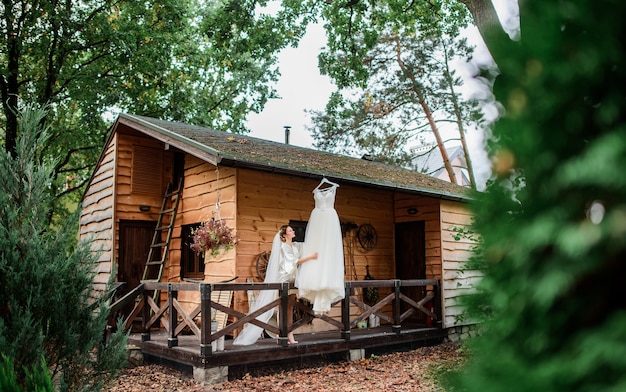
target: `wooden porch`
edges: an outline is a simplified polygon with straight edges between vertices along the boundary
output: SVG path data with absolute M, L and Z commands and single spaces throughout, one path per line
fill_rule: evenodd
M 310 308 L 298 300 L 293 303 L 301 316 L 288 330 L 286 310 L 290 300 L 287 294 L 291 284 L 241 283 L 144 283 L 110 306 L 113 313 L 129 303 L 135 302 L 134 310 L 125 321 L 126 328 L 137 327 L 137 321 L 142 322 L 139 331 L 130 334 L 129 343 L 139 347 L 143 354 L 161 361 L 204 369 L 223 367 L 255 366 L 329 355 L 337 355 L 347 359 L 369 352 L 399 350 L 441 342 L 447 332 L 441 328 L 440 285 L 438 280 L 365 280 L 345 282 L 346 297 L 332 306 L 341 309 L 341 320 L 325 316 L 315 316 Z M 234 292 L 239 290 L 278 290 L 279 294 L 275 301 L 251 314 L 244 314 L 215 301 L 215 294 L 224 291 Z M 259 325 L 276 338 L 266 337 L 249 346 L 234 346 L 230 338 L 236 330 L 249 322 Z M 178 294 L 183 291 L 199 291 L 200 303 L 190 312 L 186 312 L 178 301 Z M 332 327 L 330 331 L 298 333 L 298 329 L 315 318 L 321 319 Z M 259 322 L 256 317 L 271 308 L 279 308 L 278 326 Z M 360 299 L 362 290 L 376 287 L 380 294 L 378 302 L 369 306 Z M 212 331 L 210 315 L 218 311 L 225 317 L 223 325 Z M 372 315 L 378 316 L 381 325 L 364 327 L 363 323 Z M 287 333 L 293 330 L 299 344 L 287 345 Z M 163 293 L 160 298 L 168 298 L 159 305 L 155 301 L 155 291 Z M 411 298 L 402 292 L 419 293 L 418 298 Z

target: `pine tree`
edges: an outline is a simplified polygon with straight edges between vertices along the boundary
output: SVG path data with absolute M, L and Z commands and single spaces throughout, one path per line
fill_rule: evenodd
M 106 307 L 107 296 L 92 298 L 93 273 L 97 258 L 84 243 L 77 243 L 77 214 L 56 221 L 52 227 L 47 225 L 54 195 L 51 186 L 55 162 L 42 158 L 48 135 L 46 127 L 42 125 L 47 111 L 31 107 L 23 110 L 19 115 L 20 132 L 14 155 L 0 151 L 0 288 L 0 354 L 11 359 L 20 385 L 26 385 L 28 376 L 23 369 L 38 369 L 43 357 L 60 390 L 99 390 L 103 382 L 125 364 L 125 334 L 115 334 L 106 344 L 102 342 L 108 315 Z

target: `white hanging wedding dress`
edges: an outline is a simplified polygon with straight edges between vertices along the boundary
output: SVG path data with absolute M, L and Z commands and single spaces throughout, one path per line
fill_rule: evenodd
M 301 264 L 297 274 L 295 284 L 298 289 L 298 297 L 309 300 L 313 305 L 313 311 L 317 314 L 323 314 L 330 310 L 332 303 L 344 298 L 345 294 L 344 283 L 344 259 L 342 235 L 339 218 L 334 208 L 336 189 L 340 186 L 325 179 L 313 190 L 315 207 L 312 211 L 306 228 L 303 255 L 308 255 L 316 251 L 318 252 L 318 258 Z M 321 188 L 323 184 L 329 184 L 329 187 Z

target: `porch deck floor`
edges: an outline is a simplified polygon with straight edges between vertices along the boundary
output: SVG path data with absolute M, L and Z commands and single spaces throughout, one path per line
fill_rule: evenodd
M 149 341 L 142 341 L 139 333 L 130 334 L 128 343 L 139 347 L 144 354 L 160 361 L 165 361 L 175 364 L 203 368 L 248 365 L 253 366 L 298 360 L 331 354 L 348 354 L 350 350 L 364 349 L 366 354 L 372 350 L 391 351 L 399 351 L 441 343 L 448 332 L 439 328 L 413 327 L 402 326 L 399 333 L 394 332 L 389 324 L 374 328 L 356 329 L 350 330 L 350 340 L 343 339 L 340 330 L 311 333 L 294 333 L 298 344 L 285 346 L 278 345 L 276 339 L 268 338 L 259 339 L 255 344 L 247 346 L 235 346 L 232 339 L 225 339 L 223 351 L 214 351 L 209 355 L 201 355 L 199 340 L 194 335 L 178 336 L 178 346 L 168 348 L 167 334 L 164 330 L 152 331 Z

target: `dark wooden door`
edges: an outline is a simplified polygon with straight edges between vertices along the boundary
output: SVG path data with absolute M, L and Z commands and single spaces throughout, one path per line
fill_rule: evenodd
M 395 243 L 396 265 L 396 277 L 401 280 L 412 279 L 426 279 L 425 250 L 425 236 L 424 221 L 411 222 L 397 223 L 395 226 Z M 400 290 L 403 294 L 414 300 L 420 300 L 424 295 L 424 289 L 420 287 L 405 287 Z M 425 318 L 422 312 L 411 317 L 411 319 L 420 323 L 425 323 Z M 403 312 L 410 306 L 403 302 L 401 308 Z
M 142 278 L 157 221 L 141 221 L 123 220 L 120 222 L 119 251 L 118 282 L 125 282 L 125 285 L 121 287 L 120 295 L 124 294 L 138 286 Z M 132 310 L 132 305 L 123 311 L 126 317 Z

